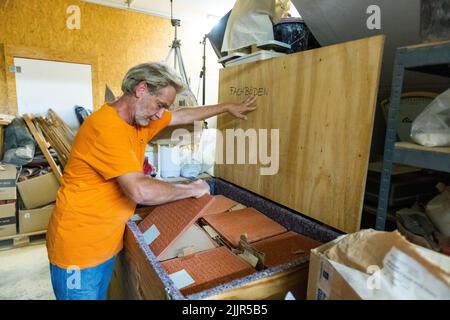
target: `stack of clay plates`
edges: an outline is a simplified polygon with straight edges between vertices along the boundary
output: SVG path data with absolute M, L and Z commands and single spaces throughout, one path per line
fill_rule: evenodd
M 251 208 L 246 208 L 246 209 L 205 216 L 204 218 L 205 222 L 209 225 L 228 242 L 231 246 L 236 248 L 238 247 L 241 235 L 247 235 L 249 244 L 258 241 L 284 233 L 288 230 L 255 209 Z
M 264 264 L 265 267 L 270 267 L 287 263 L 303 256 L 309 256 L 310 250 L 321 245 L 320 242 L 294 232 L 288 232 L 263 240 L 253 243 L 252 247 L 265 255 Z
M 173 202 L 159 206 L 149 213 L 145 219 L 138 225 L 139 228 L 154 254 L 158 258 L 167 251 L 172 244 L 192 225 L 202 216 L 204 211 L 213 203 L 213 196 L 206 195 L 200 198 L 190 198 Z
M 172 202 L 162 205 L 138 209 L 137 214 L 143 219 L 138 226 L 150 248 L 160 261 L 201 251 L 214 248 L 216 246 L 210 237 L 200 228 L 195 223 L 197 220 L 206 215 L 212 215 L 229 210 L 239 204 L 232 200 L 222 196 L 214 196 L 206 195 L 200 198 L 190 198 Z
M 203 215 L 205 216 L 206 215 L 222 213 L 228 211 L 239 204 L 239 203 L 222 195 L 217 195 L 213 197 L 213 202 L 206 210 Z

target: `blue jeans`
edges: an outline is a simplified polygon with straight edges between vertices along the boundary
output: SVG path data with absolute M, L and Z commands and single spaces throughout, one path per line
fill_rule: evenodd
M 51 279 L 54 292 L 57 300 L 106 300 L 108 289 L 115 263 L 116 255 L 113 258 L 97 266 L 91 268 L 81 269 L 72 268 L 70 269 L 62 269 L 55 265 L 50 264 Z

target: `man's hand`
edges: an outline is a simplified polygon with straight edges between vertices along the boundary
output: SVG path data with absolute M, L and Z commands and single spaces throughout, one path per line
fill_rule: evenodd
M 240 103 L 233 103 L 228 105 L 227 107 L 227 111 L 231 114 L 238 118 L 245 120 L 248 118 L 244 115 L 247 113 L 255 110 L 256 108 L 256 96 L 254 96 L 247 98 L 244 102 Z
M 169 125 L 171 126 L 187 124 L 191 124 L 195 121 L 203 120 L 223 113 L 228 112 L 238 118 L 242 119 L 246 119 L 245 113 L 251 112 L 256 109 L 256 97 L 250 97 L 241 103 L 222 103 L 217 105 L 191 108 L 183 108 L 172 112 L 172 119 Z
M 192 195 L 196 198 L 199 198 L 204 195 L 206 194 L 210 194 L 210 188 L 208 184 L 203 180 L 198 180 L 188 185 L 192 188 L 193 192 L 194 190 L 194 195 Z

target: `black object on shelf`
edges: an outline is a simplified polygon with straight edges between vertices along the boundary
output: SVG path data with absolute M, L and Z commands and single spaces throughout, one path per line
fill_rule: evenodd
M 291 46 L 291 48 L 287 53 L 293 53 L 321 47 L 315 38 L 311 31 L 306 24 L 303 19 L 299 18 L 292 17 L 288 18 L 285 18 L 275 25 L 274 26 L 274 39 L 285 43 Z
M 90 112 L 83 107 L 81 106 L 75 106 L 75 113 L 78 120 L 81 126 L 84 121 L 90 114 Z

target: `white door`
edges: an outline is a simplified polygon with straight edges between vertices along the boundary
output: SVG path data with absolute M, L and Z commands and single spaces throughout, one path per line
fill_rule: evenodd
M 77 104 L 89 110 L 93 110 L 92 78 L 91 65 L 40 60 L 20 58 L 14 58 L 14 65 L 20 67 L 21 72 L 16 74 L 16 85 L 19 116 L 28 113 L 45 115 L 50 108 L 54 110 L 69 126 L 75 130 L 79 128 L 79 123 L 76 117 L 74 108 Z

